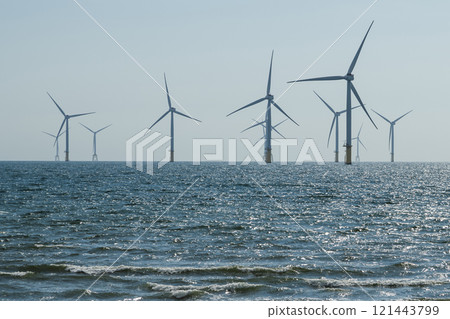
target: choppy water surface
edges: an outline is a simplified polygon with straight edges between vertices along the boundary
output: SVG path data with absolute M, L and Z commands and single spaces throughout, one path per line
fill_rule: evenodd
M 208 164 L 195 167 L 188 163 L 169 163 L 153 176 L 136 171 L 120 163 L 14 163 L 2 162 L 0 169 L 0 300 L 74 300 L 104 272 L 103 276 L 81 300 L 317 300 L 370 300 L 370 296 L 377 300 L 420 299 L 450 299 L 449 259 L 450 164 L 363 163 L 349 167 L 342 164 L 312 165 L 229 166 L 225 164 Z M 196 180 L 195 184 L 172 206 L 173 202 Z M 142 235 L 136 244 L 127 251 L 131 244 Z

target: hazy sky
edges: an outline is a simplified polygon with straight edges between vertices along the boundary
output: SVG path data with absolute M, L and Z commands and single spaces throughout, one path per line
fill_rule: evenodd
M 176 160 L 191 160 L 192 138 L 259 138 L 262 133 L 260 129 L 239 133 L 264 111 L 266 105 L 262 103 L 227 118 L 226 114 L 265 95 L 271 49 L 275 50 L 274 58 L 272 92 L 276 98 L 290 86 L 285 82 L 296 78 L 374 1 L 370 0 L 272 1 L 146 1 L 78 0 L 161 84 L 166 71 L 171 94 L 193 115 L 203 121 L 200 126 L 185 118 L 176 118 Z M 52 160 L 54 155 L 53 141 L 41 131 L 56 133 L 63 118 L 46 94 L 48 90 L 68 114 L 96 111 L 94 115 L 71 120 L 71 160 L 91 160 L 92 136 L 79 122 L 97 129 L 112 123 L 111 127 L 98 135 L 98 160 L 125 160 L 125 140 L 151 124 L 168 109 L 163 91 L 71 0 L 0 1 L 0 24 L 2 48 L 0 52 L 0 160 Z M 379 0 L 303 77 L 344 75 L 371 21 L 375 21 L 355 69 L 355 84 L 365 104 L 392 119 L 412 109 L 412 113 L 399 122 L 396 128 L 396 160 L 401 161 L 449 161 L 450 109 L 448 101 L 450 78 L 450 2 L 446 0 L 423 1 L 415 0 Z M 315 140 L 325 160 L 333 160 L 334 145 L 326 146 L 332 115 L 313 93 L 314 89 L 331 104 L 339 109 L 344 108 L 346 95 L 345 82 L 297 83 L 277 101 L 301 126 L 286 122 L 279 128 L 285 136 L 302 139 L 307 137 Z M 364 122 L 361 138 L 369 150 L 361 150 L 361 161 L 389 161 L 388 139 L 389 125 L 371 112 L 379 128 L 375 129 L 361 110 L 354 112 L 354 135 Z M 168 134 L 169 121 L 168 117 L 154 128 Z M 341 145 L 345 138 L 345 117 L 341 117 Z M 283 115 L 274 109 L 274 121 L 283 120 Z M 63 157 L 64 141 L 59 155 Z M 341 147 L 341 162 L 345 153 Z

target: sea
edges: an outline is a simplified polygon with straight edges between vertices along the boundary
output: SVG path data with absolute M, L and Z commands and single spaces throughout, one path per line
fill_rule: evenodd
M 450 163 L 357 163 L 348 167 L 342 163 L 308 164 L 230 166 L 225 163 L 170 163 L 150 175 L 118 162 L 0 162 L 0 300 L 446 300 L 450 300 L 450 223 Z

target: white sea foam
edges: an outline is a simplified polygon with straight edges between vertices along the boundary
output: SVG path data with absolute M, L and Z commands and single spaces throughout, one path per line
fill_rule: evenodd
M 244 282 L 239 282 L 231 283 L 220 285 L 221 284 L 201 285 L 198 286 L 194 285 L 170 285 L 148 282 L 147 284 L 151 289 L 151 290 L 163 292 L 170 294 L 173 297 L 179 299 L 198 294 L 204 294 L 221 292 L 230 293 L 235 291 L 244 290 L 255 290 L 264 287 L 264 285 L 251 284 Z
M 15 272 L 0 272 L 0 276 L 6 276 L 19 277 L 23 277 L 27 275 L 33 274 L 34 273 L 30 271 L 20 272 L 22 271 L 19 271 Z

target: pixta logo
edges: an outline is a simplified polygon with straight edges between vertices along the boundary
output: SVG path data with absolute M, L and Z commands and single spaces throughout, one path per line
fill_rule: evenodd
M 228 162 L 229 165 L 247 165 L 253 161 L 261 165 L 268 164 L 261 154 L 261 151 L 264 145 L 264 141 L 260 140 L 253 144 L 249 139 L 193 139 L 192 148 L 193 159 L 192 160 L 193 165 L 199 165 L 203 162 Z M 144 129 L 126 141 L 126 162 L 127 166 L 149 174 L 153 175 L 155 168 L 160 169 L 170 161 L 170 144 L 171 138 L 158 132 L 149 133 L 148 129 Z M 320 165 L 326 164 L 320 152 L 313 139 L 305 139 L 300 149 L 296 158 L 295 165 L 300 165 L 306 162 L 314 162 Z M 272 145 L 278 154 L 277 159 L 278 163 L 282 165 L 287 165 L 288 161 L 288 150 L 293 151 L 298 150 L 298 139 L 272 139 Z M 238 142 L 243 145 L 246 153 L 244 159 L 238 164 L 237 156 Z M 156 159 L 157 152 L 162 159 Z M 228 153 L 225 157 L 225 149 Z
M 228 161 L 228 165 L 238 165 L 237 160 L 237 150 L 238 140 L 245 146 L 246 156 L 239 165 L 247 165 L 253 161 L 261 165 L 267 164 L 267 156 L 262 157 L 261 151 L 265 143 L 265 140 L 260 140 L 254 144 L 248 139 L 228 139 L 226 146 L 223 139 L 193 139 L 193 165 L 200 165 L 201 162 L 222 161 Z M 296 158 L 295 164 L 300 165 L 306 162 L 314 162 L 320 165 L 326 164 L 320 152 L 313 139 L 305 139 Z M 287 165 L 288 161 L 288 151 L 290 146 L 291 151 L 297 147 L 299 143 L 297 139 L 283 138 L 285 139 L 272 139 L 272 146 L 279 151 L 278 163 L 282 165 Z M 228 159 L 224 155 L 224 148 L 228 147 Z M 204 149 L 211 149 L 215 149 L 213 153 L 206 153 Z M 270 155 L 272 152 L 272 148 L 270 148 Z M 265 154 L 268 151 L 264 150 Z M 272 162 L 272 157 L 269 161 Z
M 140 171 L 153 175 L 154 171 L 155 164 L 159 170 L 161 168 L 170 161 L 170 145 L 168 145 L 171 139 L 169 136 L 166 136 L 158 132 L 154 132 L 150 134 L 148 129 L 144 129 L 126 141 L 126 164 L 128 167 L 135 168 Z M 156 152 L 165 146 L 166 144 L 165 154 L 164 158 L 160 160 L 155 160 L 155 156 Z

